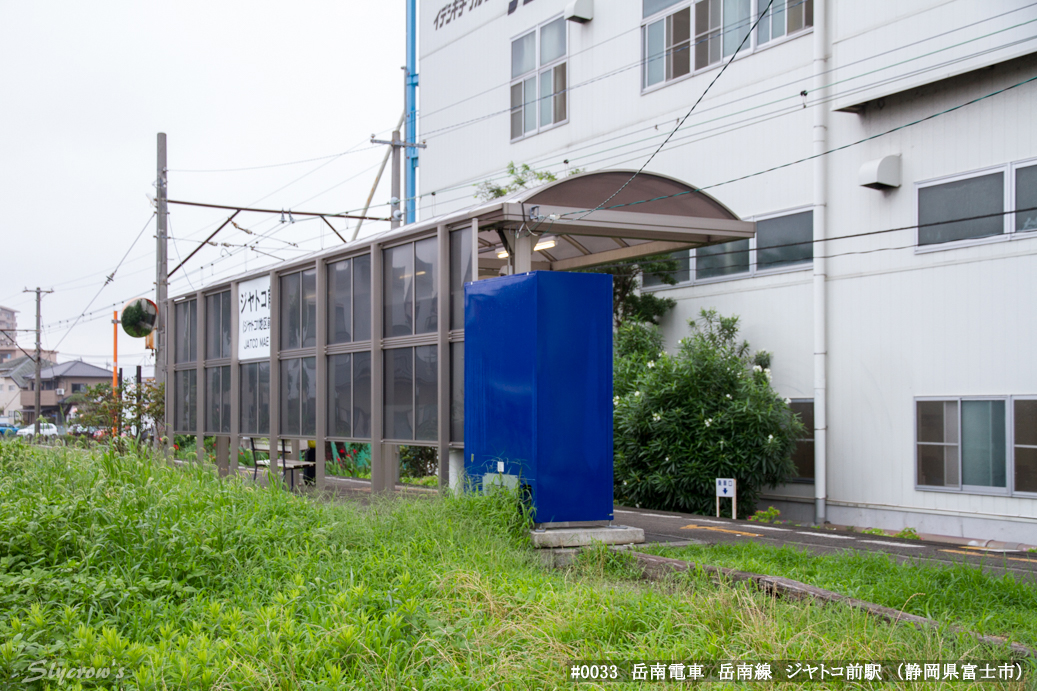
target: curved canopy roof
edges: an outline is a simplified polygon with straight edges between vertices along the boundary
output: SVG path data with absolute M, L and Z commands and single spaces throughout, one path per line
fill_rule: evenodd
M 736 214 L 710 195 L 686 183 L 663 175 L 629 170 L 608 170 L 575 175 L 534 188 L 520 190 L 471 210 L 470 217 L 478 217 L 480 228 L 480 268 L 483 275 L 497 272 L 509 260 L 500 257 L 508 234 L 496 231 L 531 232 L 542 249 L 534 254 L 533 269 L 569 270 L 751 237 L 756 229 L 753 223 L 741 221 Z

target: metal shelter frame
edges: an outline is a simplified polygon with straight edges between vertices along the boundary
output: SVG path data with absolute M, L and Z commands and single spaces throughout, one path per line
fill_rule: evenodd
M 463 466 L 463 286 L 466 281 L 534 270 L 573 270 L 752 237 L 756 229 L 710 196 L 685 183 L 661 175 L 612 170 L 576 175 L 454 212 L 253 271 L 168 299 L 162 307 L 168 319 L 166 425 L 177 434 L 197 435 L 197 449 L 204 449 L 204 437 L 216 437 L 217 462 L 221 473 L 237 473 L 237 452 L 246 437 L 266 437 L 272 450 L 287 438 L 297 455 L 308 441 L 316 442 L 316 487 L 326 487 L 325 442 L 370 442 L 372 491 L 393 492 L 397 477 L 396 450 L 401 445 L 437 447 L 441 490 L 457 479 L 456 469 Z M 263 276 L 269 276 L 270 334 L 269 358 L 239 359 L 239 285 Z M 370 323 L 356 341 L 357 323 L 344 340 L 329 332 L 329 326 L 345 309 L 329 291 L 329 266 L 366 257 L 369 261 L 369 284 L 352 284 L 348 297 L 351 316 L 357 312 L 357 296 L 368 290 Z M 266 429 L 243 429 L 242 374 L 246 366 L 268 367 Z M 330 390 L 329 372 L 333 362 L 349 362 L 349 434 L 340 433 L 338 390 Z M 299 429 L 287 430 L 286 423 L 298 424 L 294 409 L 283 415 L 291 395 L 280 385 L 309 367 Z M 307 311 L 313 332 L 309 341 L 283 345 L 286 319 L 295 319 L 299 309 Z M 282 283 L 305 271 L 312 293 L 299 278 L 301 307 L 283 310 Z M 207 352 L 208 341 L 228 338 L 230 347 Z M 607 209 L 594 207 L 626 183 Z M 356 363 L 370 359 L 370 370 L 357 376 Z M 408 380 L 411 393 L 409 417 L 405 395 Z

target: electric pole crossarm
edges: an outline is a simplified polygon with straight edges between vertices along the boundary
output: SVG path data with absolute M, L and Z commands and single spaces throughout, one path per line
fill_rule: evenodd
M 283 214 L 285 210 L 262 209 L 256 208 L 223 205 L 175 200 L 166 200 L 166 203 L 171 204 L 210 208 L 230 210 L 241 212 L 250 212 L 270 214 Z M 390 220 L 386 218 L 361 216 L 339 213 L 310 212 L 291 210 L 292 214 L 298 216 L 311 216 L 320 217 L 322 216 L 355 220 L 384 221 Z
M 343 243 L 346 243 L 346 240 L 324 216 L 319 216 L 328 226 Z
M 240 211 L 236 211 L 222 224 L 183 260 L 167 274 L 167 279 L 173 275 L 177 270 L 183 266 L 196 254 L 204 247 L 225 227 L 232 222 L 235 217 L 240 213 Z

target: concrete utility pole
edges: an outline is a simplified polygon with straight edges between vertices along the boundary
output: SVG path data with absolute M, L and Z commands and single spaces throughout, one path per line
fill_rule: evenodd
M 402 149 L 409 148 L 426 148 L 425 144 L 406 142 L 401 139 L 399 128 L 393 131 L 391 141 L 371 139 L 371 143 L 391 145 L 392 165 L 391 172 L 392 178 L 391 219 L 391 229 L 397 229 L 401 224 L 401 219 L 404 215 L 400 208 L 401 179 L 400 181 L 401 167 L 400 154 Z
M 160 386 L 165 386 L 167 381 L 166 362 L 167 333 L 166 328 L 168 315 L 166 313 L 167 287 L 167 212 L 167 173 L 166 134 L 160 132 L 157 136 L 157 173 L 156 188 L 157 192 L 156 277 L 156 304 L 158 308 L 158 318 L 155 332 L 155 381 Z M 165 419 L 156 421 L 155 445 L 165 434 Z
M 36 335 L 34 360 L 35 368 L 34 399 L 34 438 L 38 438 L 40 434 L 41 400 L 41 308 L 41 304 L 42 294 L 48 294 L 53 292 L 53 290 L 42 291 L 38 286 L 34 291 L 26 288 L 23 292 L 36 292 Z

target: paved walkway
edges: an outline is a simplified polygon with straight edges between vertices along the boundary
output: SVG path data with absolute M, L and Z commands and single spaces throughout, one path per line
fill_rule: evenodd
M 1009 573 L 1021 579 L 1037 583 L 1037 553 L 1016 549 L 993 549 L 928 539 L 914 540 L 865 534 L 845 530 L 785 525 L 762 524 L 748 521 L 615 507 L 615 523 L 643 528 L 647 543 L 678 545 L 683 544 L 735 544 L 748 541 L 774 546 L 790 545 L 818 554 L 829 554 L 850 550 L 887 553 L 902 562 L 965 563 L 977 566 L 988 572 L 998 574 Z

